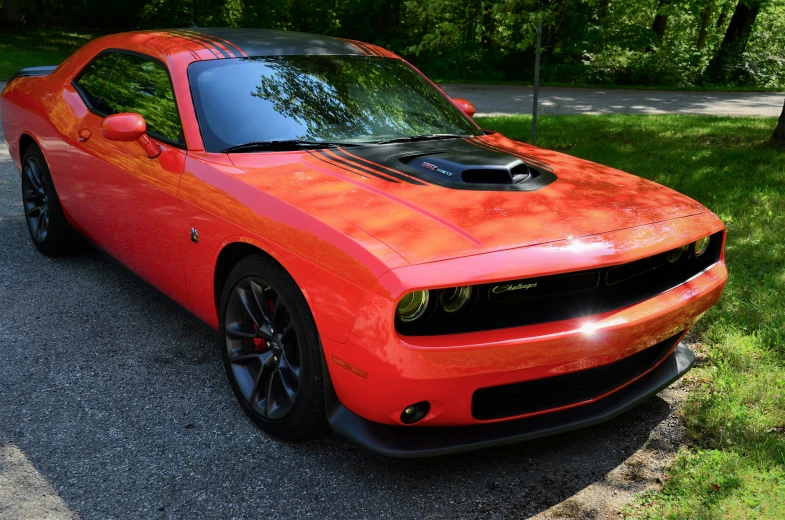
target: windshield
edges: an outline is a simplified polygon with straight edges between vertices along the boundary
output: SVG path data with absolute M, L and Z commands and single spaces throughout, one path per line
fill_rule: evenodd
M 227 59 L 195 62 L 189 66 L 189 77 L 197 115 L 206 150 L 215 152 L 246 143 L 296 140 L 342 142 L 375 142 L 409 136 L 437 134 L 477 135 L 481 133 L 471 121 L 434 87 L 402 60 L 375 57 L 327 55 L 323 56 L 285 56 Z

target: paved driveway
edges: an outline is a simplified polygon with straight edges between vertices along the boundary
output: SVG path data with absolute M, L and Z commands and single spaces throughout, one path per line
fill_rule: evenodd
M 605 89 L 542 87 L 540 91 L 540 114 L 689 114 L 735 116 L 759 116 L 778 117 L 782 110 L 785 93 L 698 92 L 660 91 Z M 531 114 L 533 88 L 524 86 L 457 84 L 441 84 L 442 88 L 452 97 L 464 97 L 475 105 L 478 115 L 506 115 L 522 113 Z
M 523 518 L 539 513 L 590 518 L 618 507 L 634 493 L 654 484 L 661 468 L 684 440 L 681 425 L 673 413 L 683 400 L 684 390 L 670 389 L 616 420 L 590 429 L 508 447 L 428 460 L 403 461 L 380 458 L 334 436 L 312 441 L 287 444 L 264 434 L 245 418 L 227 385 L 215 337 L 176 313 L 149 288 L 115 264 L 94 253 L 59 259 L 44 258 L 31 244 L 22 214 L 19 178 L 0 133 L 0 519 L 131 518 Z

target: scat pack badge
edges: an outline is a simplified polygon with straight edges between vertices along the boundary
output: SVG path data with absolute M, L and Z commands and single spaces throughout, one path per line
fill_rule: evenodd
M 441 168 L 434 164 L 427 162 L 423 162 L 420 166 L 429 170 L 437 172 L 446 176 L 451 177 L 453 176 L 453 173 L 445 170 Z

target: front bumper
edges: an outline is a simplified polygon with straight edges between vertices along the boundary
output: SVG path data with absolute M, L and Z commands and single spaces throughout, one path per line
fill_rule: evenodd
M 328 387 L 328 421 L 334 431 L 361 446 L 383 456 L 401 458 L 413 458 L 443 455 L 508 444 L 578 429 L 607 421 L 634 407 L 679 379 L 692 367 L 695 358 L 692 352 L 680 343 L 656 368 L 639 379 L 608 396 L 586 405 L 522 419 L 478 425 L 443 427 L 411 427 L 382 424 L 364 419 L 343 406 Z

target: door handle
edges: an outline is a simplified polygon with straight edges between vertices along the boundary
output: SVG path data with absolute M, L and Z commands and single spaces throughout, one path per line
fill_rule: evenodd
M 86 129 L 81 129 L 78 133 L 78 141 L 82 143 L 86 142 L 91 137 L 92 133 L 90 130 Z

